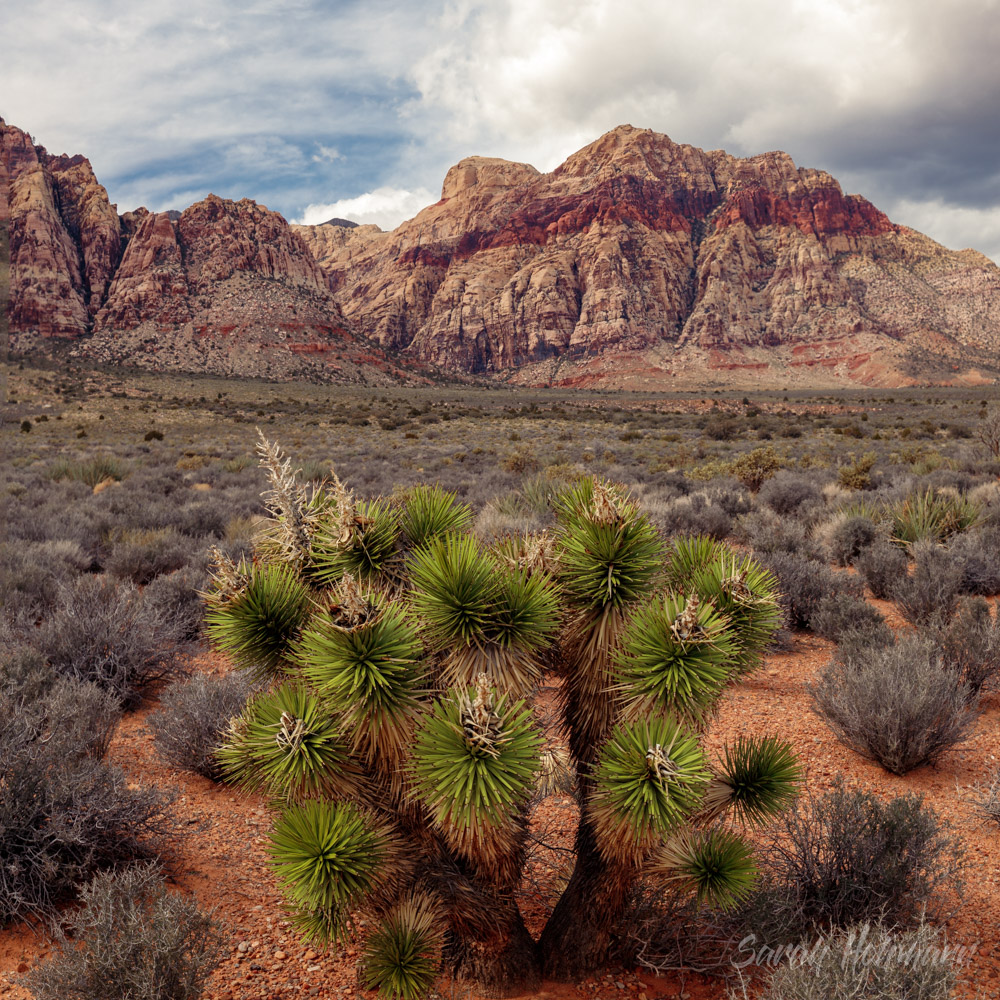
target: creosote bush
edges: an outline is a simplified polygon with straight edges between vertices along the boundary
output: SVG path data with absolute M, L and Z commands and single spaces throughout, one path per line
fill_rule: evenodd
M 175 623 L 131 584 L 116 582 L 106 578 L 85 576 L 77 579 L 73 585 L 64 587 L 58 605 L 29 636 L 29 640 L 59 675 L 91 682 L 114 695 L 127 708 L 136 705 L 148 683 L 174 675 L 180 669 L 171 648 L 179 636 Z
M 851 927 L 825 939 L 820 948 L 810 941 L 800 942 L 806 961 L 787 962 L 774 971 L 760 996 L 761 1000 L 852 1000 L 856 998 L 906 998 L 910 1000 L 949 1000 L 959 979 L 944 934 L 926 923 L 908 931 L 894 931 L 880 924 L 866 923 Z M 747 1000 L 749 994 L 743 989 L 729 992 L 730 1000 Z
M 367 917 L 359 975 L 385 997 L 423 997 L 440 971 L 498 993 L 532 988 L 542 974 L 572 979 L 607 962 L 638 880 L 683 886 L 691 898 L 722 907 L 737 905 L 753 888 L 756 868 L 745 830 L 762 824 L 788 804 L 800 773 L 789 746 L 775 738 L 741 739 L 713 759 L 701 745 L 701 730 L 724 686 L 758 665 L 781 620 L 774 580 L 757 562 L 711 539 L 676 540 L 669 550 L 622 486 L 587 477 L 553 494 L 554 529 L 484 541 L 469 532 L 470 517 L 453 495 L 422 488 L 360 504 L 336 477 L 312 492 L 299 484 L 278 448 L 262 440 L 260 451 L 272 485 L 265 498 L 271 515 L 250 561 L 237 565 L 220 556 L 208 600 L 208 634 L 244 668 L 267 683 L 231 726 L 218 757 L 227 779 L 269 796 L 276 810 L 270 855 L 298 929 L 313 940 L 340 942 L 355 912 Z M 537 943 L 528 933 L 515 899 L 524 868 L 531 811 L 554 788 L 571 788 L 581 805 L 573 871 Z M 567 747 L 548 742 L 533 703 L 539 681 L 548 671 L 560 674 Z
M 197 674 L 188 679 L 175 682 L 166 688 L 160 696 L 158 709 L 149 717 L 149 724 L 158 750 L 163 757 L 175 765 L 214 780 L 221 779 L 221 768 L 216 755 L 233 718 L 241 714 L 254 687 L 246 673 L 235 672 L 219 676 Z
M 901 774 L 934 761 L 970 736 L 978 711 L 962 676 L 946 668 L 937 645 L 931 638 L 911 634 L 900 636 L 895 645 L 857 644 L 850 657 L 831 662 L 810 689 L 814 707 L 844 744 L 893 773 Z
M 0 926 L 16 919 L 48 914 L 90 877 L 104 869 L 152 856 L 162 848 L 164 835 L 173 829 L 167 813 L 169 795 L 131 785 L 123 772 L 101 760 L 119 715 L 118 704 L 91 683 L 46 675 L 38 661 L 24 656 L 18 664 L 7 663 L 0 700 L 0 904 Z
M 829 793 L 801 797 L 795 809 L 784 813 L 769 833 L 762 857 L 763 877 L 760 887 L 738 916 L 760 941 L 794 942 L 831 929 L 843 929 L 866 921 L 899 928 L 919 925 L 925 913 L 945 915 L 962 890 L 961 874 L 964 863 L 960 847 L 946 823 L 915 794 L 883 799 L 865 791 L 849 789 L 840 780 Z
M 207 979 L 223 959 L 225 938 L 220 924 L 208 913 L 199 909 L 194 901 L 167 890 L 157 866 L 148 864 L 97 876 L 81 890 L 82 907 L 69 916 L 67 932 L 56 926 L 57 954 L 28 972 L 23 981 L 37 1000 L 196 1000 L 203 995 Z

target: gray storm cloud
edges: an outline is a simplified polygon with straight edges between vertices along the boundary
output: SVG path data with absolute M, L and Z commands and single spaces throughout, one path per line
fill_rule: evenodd
M 412 191 L 436 191 L 449 164 L 472 153 L 526 160 L 544 169 L 623 121 L 665 132 L 676 140 L 746 155 L 780 147 L 803 165 L 827 168 L 849 189 L 865 195 L 893 217 L 955 247 L 973 245 L 1000 260 L 1000 59 L 1000 4 L 995 0 L 780 0 L 663 3 L 657 0 L 505 0 L 501 2 L 369 3 L 178 1 L 165 7 L 143 0 L 81 0 L 73 5 L 16 0 L 7 22 L 14 45 L 0 67 L 0 114 L 34 133 L 53 150 L 88 154 L 113 197 L 172 202 L 180 194 L 252 183 L 244 193 L 297 218 L 310 206 L 336 204 L 379 192 L 380 203 L 412 212 Z M 317 149 L 336 149 L 337 157 L 316 156 Z

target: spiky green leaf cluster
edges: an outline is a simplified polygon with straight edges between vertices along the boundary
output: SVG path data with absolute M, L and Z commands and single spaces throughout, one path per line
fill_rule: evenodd
M 541 736 L 534 724 L 532 711 L 521 701 L 513 701 L 481 689 L 473 692 L 455 690 L 438 702 L 417 734 L 413 749 L 413 777 L 416 794 L 429 811 L 434 822 L 456 848 L 475 861 L 493 862 L 510 847 L 515 819 L 534 791 Z
M 273 676 L 288 665 L 292 645 L 306 621 L 310 610 L 309 591 L 292 566 L 279 564 L 251 566 L 242 590 L 225 599 L 214 600 L 210 594 L 205 628 L 214 645 L 231 656 L 236 665 L 261 677 Z
M 623 861 L 635 860 L 648 850 L 657 839 L 679 827 L 695 812 L 710 778 L 703 753 L 695 736 L 683 730 L 677 722 L 668 717 L 618 724 L 599 753 L 594 772 L 594 793 L 588 805 L 601 852 L 608 858 Z
M 619 486 L 587 478 L 567 490 L 556 499 L 556 510 L 559 518 L 558 547 L 561 586 L 568 600 L 581 612 L 596 614 L 609 607 L 621 609 L 647 594 L 660 566 L 661 545 L 655 529 Z
M 665 553 L 665 562 L 664 577 L 669 588 L 676 592 L 690 592 L 693 580 L 714 563 L 730 554 L 732 550 L 723 542 L 706 535 L 696 536 L 679 535 L 671 539 Z
M 379 996 L 392 1000 L 416 1000 L 427 995 L 435 979 L 440 962 L 444 936 L 441 916 L 431 899 L 423 894 L 400 904 L 367 940 L 362 960 L 362 979 L 367 989 L 378 989 Z
M 709 798 L 733 810 L 739 820 L 746 825 L 759 825 L 779 814 L 790 804 L 796 793 L 801 776 L 801 769 L 789 743 L 772 736 L 760 737 L 740 736 L 735 743 L 724 748 L 724 764 L 721 775 L 716 779 L 720 786 L 711 790 Z
M 269 851 L 272 866 L 292 908 L 293 920 L 310 936 L 323 942 L 343 940 L 346 932 L 351 909 L 363 903 L 376 888 L 391 876 L 394 866 L 394 849 L 389 831 L 369 814 L 350 803 L 311 800 L 289 808 L 278 818 L 272 831 Z
M 467 504 L 458 502 L 455 492 L 449 492 L 438 486 L 418 485 L 407 491 L 404 497 L 401 518 L 401 528 L 411 546 L 415 548 L 425 546 L 446 534 L 466 531 L 471 523 L 471 511 Z
M 313 576 L 324 585 L 333 585 L 346 574 L 366 583 L 376 582 L 389 576 L 396 569 L 397 545 L 401 533 L 399 509 L 387 499 L 377 498 L 361 504 L 353 517 L 345 523 L 343 513 L 338 517 L 330 517 L 320 525 L 313 540 Z
M 225 778 L 250 791 L 261 792 L 277 799 L 294 800 L 318 794 L 350 795 L 357 786 L 358 770 L 351 760 L 349 748 L 340 733 L 329 710 L 318 696 L 299 683 L 290 681 L 252 698 L 241 715 L 234 721 L 217 755 Z
M 732 908 L 749 895 L 756 881 L 758 869 L 750 846 L 734 832 L 720 828 L 693 832 L 678 837 L 655 852 L 647 869 L 650 873 L 683 883 L 693 889 L 698 902 L 724 909 Z
M 353 735 L 354 747 L 371 763 L 382 753 L 395 765 L 401 760 L 419 702 L 424 676 L 421 664 L 422 646 L 413 621 L 398 603 L 386 603 L 370 618 L 354 628 L 343 627 L 333 622 L 328 615 L 317 616 L 298 644 L 297 659 L 305 674 L 343 721 L 344 731 Z
M 711 603 L 719 613 L 727 619 L 737 646 L 734 664 L 736 673 L 745 673 L 759 666 L 764 652 L 782 622 L 778 583 L 773 574 L 751 557 L 736 553 L 725 544 L 706 537 L 674 539 L 668 551 L 666 576 L 672 587 Z
M 908 545 L 924 539 L 940 542 L 973 526 L 981 515 L 980 507 L 962 495 L 938 494 L 930 488 L 921 493 L 914 493 L 889 508 L 889 514 L 893 541 L 901 545 Z
M 548 576 L 502 565 L 470 535 L 449 535 L 416 552 L 411 561 L 412 605 L 422 624 L 422 633 L 441 654 L 444 682 L 449 685 L 467 685 L 474 682 L 480 672 L 486 672 L 491 682 L 508 692 L 527 693 L 541 671 L 536 655 L 554 639 L 558 625 L 558 605 Z
M 736 641 L 726 619 L 710 604 L 682 594 L 669 593 L 632 614 L 624 631 L 616 658 L 616 670 L 626 717 L 633 719 L 652 714 L 661 715 L 671 714 L 697 720 L 712 708 L 730 675 L 737 648 Z

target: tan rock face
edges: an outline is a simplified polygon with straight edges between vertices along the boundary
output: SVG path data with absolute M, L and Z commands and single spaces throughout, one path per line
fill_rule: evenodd
M 597 356 L 606 352 L 694 349 L 711 352 L 824 343 L 850 337 L 908 339 L 927 326 L 956 348 L 995 349 L 1000 340 L 1000 271 L 983 256 L 956 254 L 895 224 L 863 198 L 844 194 L 835 179 L 823 171 L 798 168 L 784 152 L 743 159 L 675 143 L 663 135 L 622 125 L 543 175 L 526 165 L 472 157 L 448 171 L 439 201 L 390 234 L 372 228 L 297 227 L 327 274 L 348 322 L 387 347 L 454 370 L 489 372 L 559 357 Z

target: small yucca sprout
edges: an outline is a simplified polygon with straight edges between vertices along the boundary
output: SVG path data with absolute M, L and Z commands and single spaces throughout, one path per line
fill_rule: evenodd
M 753 558 L 726 551 L 693 575 L 691 589 L 703 599 L 712 603 L 720 614 L 728 618 L 737 646 L 734 664 L 736 673 L 746 673 L 757 668 L 762 661 L 764 653 L 782 622 L 782 613 L 779 601 L 780 590 L 776 578 Z
M 313 541 L 314 578 L 326 585 L 333 585 L 347 573 L 363 583 L 384 583 L 391 579 L 397 567 L 397 543 L 400 535 L 399 512 L 388 500 L 379 498 L 360 505 L 359 509 L 349 517 L 337 516 L 321 524 Z
M 422 547 L 449 533 L 466 531 L 471 522 L 471 511 L 467 504 L 458 502 L 455 493 L 449 492 L 438 486 L 418 485 L 407 491 L 404 497 L 400 523 L 404 534 L 412 548 Z
M 293 567 L 279 564 L 250 567 L 243 590 L 228 599 L 209 595 L 205 629 L 216 647 L 231 655 L 236 665 L 262 678 L 273 676 L 288 665 L 291 646 L 308 617 L 310 608 L 309 591 L 298 577 Z
M 442 654 L 443 682 L 449 686 L 469 686 L 482 671 L 487 674 L 491 683 L 507 693 L 527 694 L 540 674 L 539 653 L 553 641 L 558 625 L 558 606 L 548 577 L 500 566 L 471 535 L 449 535 L 416 552 L 411 562 L 412 604 L 433 647 Z
M 448 697 L 438 702 L 415 738 L 412 769 L 416 793 L 451 846 L 474 863 L 491 869 L 503 864 L 516 843 L 517 817 L 533 794 L 541 736 L 535 726 L 531 709 L 522 701 L 511 702 L 489 690 L 484 674 L 474 691 L 452 691 Z
M 272 866 L 290 904 L 293 922 L 310 937 L 324 943 L 342 941 L 346 935 L 351 909 L 359 906 L 394 875 L 398 866 L 397 851 L 388 828 L 363 810 L 350 803 L 311 800 L 287 809 L 277 820 L 271 834 L 270 854 Z
M 585 480 L 557 499 L 557 512 L 560 518 L 558 538 L 558 554 L 560 562 L 560 581 L 567 597 L 576 608 L 584 612 L 599 613 L 610 606 L 620 610 L 646 594 L 658 570 L 661 546 L 657 533 L 646 517 L 617 487 L 593 480 Z
M 649 874 L 665 879 L 678 881 L 693 890 L 699 903 L 726 909 L 734 907 L 751 893 L 757 877 L 758 869 L 750 846 L 734 832 L 716 828 L 706 831 L 692 831 L 670 839 L 653 853 L 645 868 Z
M 445 925 L 440 910 L 433 899 L 425 894 L 419 894 L 402 903 L 391 912 L 382 925 L 366 940 L 362 961 L 362 979 L 366 988 L 378 990 L 380 996 L 392 1000 L 416 1000 L 428 994 L 440 967 Z
M 253 792 L 261 792 L 275 799 L 295 800 L 320 794 L 339 796 L 351 795 L 358 787 L 359 770 L 351 760 L 349 748 L 338 731 L 328 709 L 316 695 L 297 683 L 287 682 L 272 690 L 258 694 L 249 702 L 241 716 L 234 720 L 217 756 L 225 779 Z
M 297 660 L 328 704 L 342 719 L 344 731 L 352 735 L 354 749 L 372 766 L 385 766 L 395 778 L 408 744 L 423 685 L 424 672 L 420 664 L 422 647 L 413 622 L 398 603 L 386 603 L 376 613 L 353 628 L 338 627 L 327 614 L 317 616 L 297 647 Z
M 702 751 L 695 737 L 684 731 L 669 717 L 618 725 L 599 752 L 594 773 L 594 793 L 587 807 L 594 825 L 600 851 L 609 860 L 626 863 L 638 860 L 655 842 L 681 825 L 696 811 L 710 777 Z
M 625 628 L 616 658 L 618 679 L 624 703 L 625 718 L 634 719 L 650 715 L 672 714 L 694 720 L 702 718 L 714 705 L 731 672 L 737 646 L 726 619 L 695 595 L 668 594 L 635 612 Z
M 724 748 L 724 763 L 721 773 L 714 778 L 705 797 L 704 807 L 709 816 L 717 816 L 731 809 L 739 821 L 746 825 L 760 825 L 786 809 L 795 796 L 802 772 L 790 744 L 771 736 L 757 738 L 740 736 L 735 743 Z

